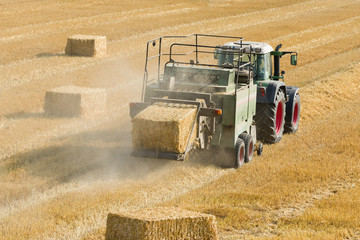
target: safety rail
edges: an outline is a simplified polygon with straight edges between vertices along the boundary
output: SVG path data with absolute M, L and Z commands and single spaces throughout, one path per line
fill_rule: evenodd
M 161 76 L 161 66 L 162 56 L 168 56 L 169 60 L 163 65 L 165 66 L 170 63 L 175 64 L 193 64 L 199 66 L 211 66 L 225 68 L 230 68 L 239 69 L 248 65 L 250 66 L 251 60 L 251 53 L 250 56 L 250 62 L 240 65 L 244 48 L 242 48 L 248 44 L 243 44 L 243 37 L 226 36 L 218 35 L 194 34 L 182 36 L 162 36 L 151 40 L 147 42 L 146 53 L 145 67 L 143 81 L 143 85 L 141 101 L 144 102 L 146 86 L 148 85 L 148 65 L 151 60 L 157 59 L 157 66 L 155 66 L 157 69 L 157 80 L 159 83 Z M 198 45 L 200 38 L 209 38 L 232 39 L 237 39 L 238 43 L 234 41 L 234 44 L 240 45 L 238 49 L 233 49 L 227 48 L 226 51 L 231 54 L 238 55 L 238 65 L 221 65 L 201 63 L 199 61 L 199 53 L 214 54 L 214 51 L 205 51 L 211 49 L 225 49 L 220 46 Z M 195 39 L 195 44 L 173 43 L 170 45 L 169 52 L 163 52 L 162 48 L 164 39 L 187 39 L 192 37 L 196 38 Z M 172 58 L 175 56 L 188 56 L 195 53 L 195 61 L 186 62 L 176 61 Z M 177 46 L 184 47 L 191 47 L 195 49 L 184 53 L 174 53 L 173 48 Z M 149 55 L 150 46 L 154 47 L 158 44 L 157 54 L 150 56 Z M 236 85 L 238 85 L 239 73 L 236 80 Z M 249 69 L 249 79 L 251 72 L 249 67 Z

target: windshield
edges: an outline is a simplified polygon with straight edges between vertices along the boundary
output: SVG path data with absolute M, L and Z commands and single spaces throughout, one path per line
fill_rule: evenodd
M 237 67 L 239 62 L 238 63 L 239 53 L 237 52 L 223 51 L 219 54 L 218 59 L 218 65 L 228 64 L 232 64 L 233 66 Z M 253 64 L 255 60 L 254 57 L 256 55 L 252 55 L 250 58 L 250 54 L 244 54 L 246 53 L 242 54 L 242 58 L 240 62 L 240 66 L 246 63 L 249 63 L 251 57 L 251 61 Z M 249 69 L 249 65 L 248 65 L 244 67 L 246 68 L 244 69 Z
M 254 74 L 254 80 L 265 80 L 270 78 L 271 72 L 272 71 L 271 66 L 271 60 L 270 53 L 262 54 L 253 54 L 251 57 L 250 54 L 246 54 L 244 53 L 242 58 L 240 62 L 240 66 L 246 63 L 249 63 L 251 58 L 251 64 Z M 235 52 L 226 51 L 222 51 L 218 56 L 218 65 L 229 64 L 231 64 L 236 67 L 238 66 L 238 59 L 239 53 Z M 249 69 L 249 65 L 244 66 L 244 70 L 248 70 Z

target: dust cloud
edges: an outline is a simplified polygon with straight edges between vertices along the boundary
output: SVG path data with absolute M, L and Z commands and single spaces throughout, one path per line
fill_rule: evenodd
M 59 168 L 64 168 L 60 172 L 66 172 L 68 176 L 60 177 L 61 181 L 83 181 L 132 180 L 142 179 L 153 172 L 161 169 L 161 171 L 177 163 L 160 159 L 148 159 L 136 158 L 131 156 L 132 147 L 131 128 L 131 120 L 129 114 L 129 107 L 128 103 L 132 101 L 140 101 L 142 86 L 144 61 L 137 62 L 130 59 L 119 56 L 114 60 L 105 60 L 94 67 L 92 71 L 81 77 L 88 80 L 87 85 L 92 87 L 101 88 L 105 88 L 107 92 L 107 112 L 98 120 L 104 122 L 97 127 L 82 133 L 75 136 L 68 137 L 59 148 L 56 155 L 61 158 Z M 112 116 L 110 121 L 104 121 L 102 119 L 106 119 L 110 116 Z

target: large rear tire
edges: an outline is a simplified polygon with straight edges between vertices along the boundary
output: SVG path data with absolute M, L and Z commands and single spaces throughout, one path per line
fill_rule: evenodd
M 255 121 L 256 121 L 257 135 L 257 139 L 265 143 L 271 144 L 276 143 L 280 141 L 283 135 L 285 122 L 285 96 L 283 90 L 279 89 L 276 95 L 275 103 L 258 103 L 256 109 Z
M 300 99 L 300 95 L 297 93 L 296 93 L 292 102 L 292 106 L 288 107 L 290 108 L 287 107 L 287 111 L 286 114 L 287 114 L 285 123 L 285 127 L 284 129 L 285 133 L 296 133 L 297 129 L 298 130 L 300 118 L 301 103 Z

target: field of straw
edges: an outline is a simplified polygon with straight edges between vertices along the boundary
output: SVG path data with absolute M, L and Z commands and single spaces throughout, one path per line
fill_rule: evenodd
M 220 239 L 360 239 L 360 113 L 358 109 L 360 102 L 360 2 L 356 0 L 255 0 L 251 1 L 231 0 L 127 1 L 102 0 L 77 1 L 67 0 L 2 0 L 0 7 L 0 239 L 105 239 L 107 213 L 154 207 L 175 207 L 215 215 Z M 296 135 L 286 135 L 279 144 L 264 147 L 264 154 L 237 170 L 219 168 L 213 164 L 202 162 L 210 156 L 195 156 L 187 162 L 177 162 L 131 159 L 131 127 L 127 102 L 140 100 L 146 41 L 162 35 L 178 35 L 191 33 L 217 34 L 242 36 L 247 40 L 266 42 L 274 46 L 281 42 L 284 50 L 299 52 L 297 68 L 290 66 L 288 58 L 283 59 L 282 69 L 286 70 L 285 79 L 286 84 L 301 87 L 302 112 L 299 130 Z M 67 85 L 106 89 L 107 99 L 106 113 L 93 118 L 48 118 L 43 111 L 46 90 Z M 66 38 L 78 34 L 107 36 L 107 56 L 101 58 L 71 57 L 65 55 Z

